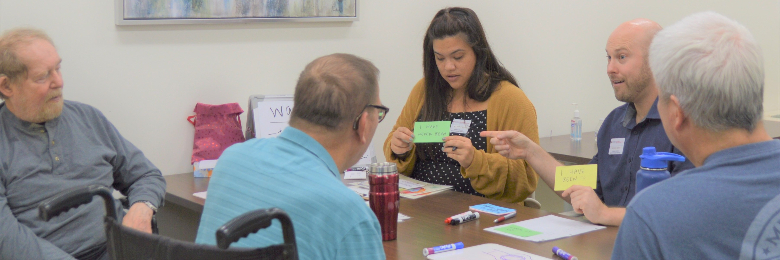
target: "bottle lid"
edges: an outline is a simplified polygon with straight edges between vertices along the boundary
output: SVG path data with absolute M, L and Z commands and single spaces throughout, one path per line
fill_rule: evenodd
M 580 113 L 578 109 L 577 110 L 577 105 L 579 104 L 575 103 L 572 103 L 575 107 L 574 113 L 574 117 L 577 118 L 580 116 Z
M 643 154 L 639 156 L 641 159 L 641 167 L 646 168 L 653 168 L 655 169 L 668 168 L 668 161 L 685 161 L 685 157 L 674 153 L 660 152 L 656 152 L 655 147 L 644 147 L 643 150 Z
M 396 173 L 397 173 L 397 165 L 394 163 L 389 162 L 385 162 L 387 165 L 387 173 L 391 174 Z
M 369 165 L 369 169 L 368 174 L 381 175 L 397 173 L 397 165 L 394 163 L 388 162 L 385 162 L 381 163 L 373 163 Z
M 369 167 L 369 174 L 378 175 L 380 175 L 384 173 L 384 169 L 383 169 L 381 164 L 379 163 L 371 163 Z

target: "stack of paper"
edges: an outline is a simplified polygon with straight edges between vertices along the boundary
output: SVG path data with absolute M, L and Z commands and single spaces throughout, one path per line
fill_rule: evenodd
M 369 198 L 369 189 L 360 186 L 354 185 L 350 186 L 347 187 L 352 190 L 359 195 L 365 200 L 367 201 Z
M 405 198 L 414 199 L 437 193 L 443 191 L 451 189 L 453 186 L 433 184 L 413 179 L 404 175 L 400 175 L 399 182 L 399 186 L 400 196 Z M 355 182 L 350 184 L 350 189 L 355 190 L 357 194 L 367 193 L 370 188 L 368 181 L 364 181 L 362 182 Z

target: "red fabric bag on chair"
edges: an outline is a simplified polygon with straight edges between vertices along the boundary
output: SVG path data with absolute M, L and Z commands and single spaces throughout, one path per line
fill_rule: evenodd
M 211 160 L 218 159 L 224 150 L 233 144 L 245 141 L 241 126 L 240 115 L 244 112 L 237 103 L 231 103 L 219 105 L 213 105 L 197 103 L 194 110 L 197 115 L 188 117 L 187 120 L 194 125 L 195 129 L 193 150 L 191 164 L 203 160 Z

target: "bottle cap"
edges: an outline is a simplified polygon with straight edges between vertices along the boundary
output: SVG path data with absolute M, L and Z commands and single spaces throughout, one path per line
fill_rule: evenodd
M 373 163 L 369 165 L 368 170 L 368 174 L 378 175 L 382 175 L 391 174 L 397 173 L 397 165 L 394 163 L 388 162 L 385 162 L 381 163 Z
M 371 174 L 375 175 L 379 173 L 379 164 L 377 163 L 374 163 L 370 164 L 368 173 Z
M 387 171 L 385 171 L 389 174 L 397 173 L 397 165 L 394 163 L 386 162 L 387 164 Z
M 639 156 L 641 159 L 641 167 L 645 168 L 649 168 L 658 169 L 664 168 L 664 169 L 668 167 L 668 161 L 685 161 L 685 157 L 677 154 L 664 152 L 656 152 L 655 147 L 644 147 L 643 150 L 643 154 Z
M 580 116 L 580 113 L 578 109 L 577 108 L 577 103 L 571 103 L 575 106 L 574 117 L 578 117 L 577 118 Z

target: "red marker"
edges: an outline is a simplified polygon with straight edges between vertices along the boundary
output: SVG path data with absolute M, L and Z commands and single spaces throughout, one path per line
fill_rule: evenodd
M 515 217 L 516 213 L 517 212 L 513 212 L 506 215 L 500 217 L 495 220 L 494 219 L 494 223 L 498 223 L 510 218 Z

